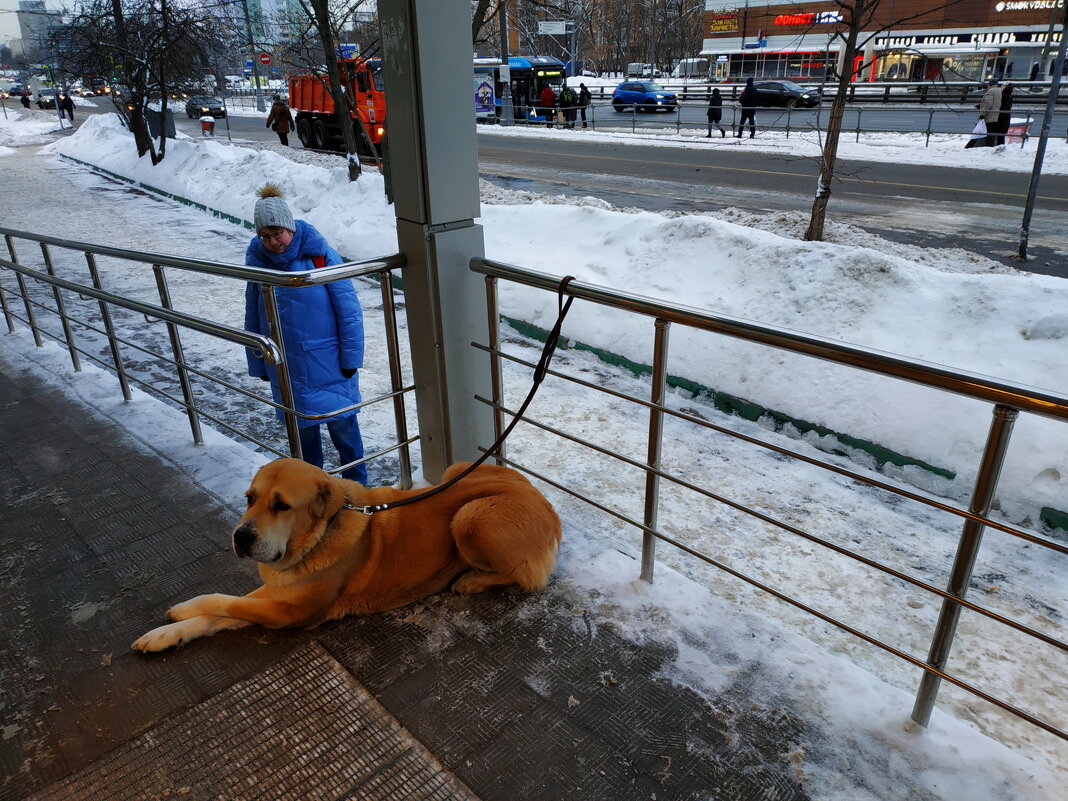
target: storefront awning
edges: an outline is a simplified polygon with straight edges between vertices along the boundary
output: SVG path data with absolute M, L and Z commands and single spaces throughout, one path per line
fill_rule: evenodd
M 758 56 L 805 54 L 823 54 L 824 52 L 836 56 L 839 48 L 833 48 L 827 51 L 808 48 L 798 50 L 797 48 L 787 49 L 747 48 L 729 48 L 711 51 L 702 51 L 699 56 L 705 58 L 714 58 L 721 55 L 733 55 L 746 54 Z

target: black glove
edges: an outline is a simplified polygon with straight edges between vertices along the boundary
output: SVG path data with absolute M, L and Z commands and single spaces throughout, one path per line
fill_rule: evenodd
M 342 368 L 341 372 L 344 378 L 348 379 L 352 377 L 356 374 L 357 370 L 355 369 L 350 369 Z
M 268 381 L 270 380 L 268 376 L 260 376 L 260 380 L 264 381 Z

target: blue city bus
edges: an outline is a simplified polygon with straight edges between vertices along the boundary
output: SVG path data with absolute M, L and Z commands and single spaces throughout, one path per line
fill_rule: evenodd
M 540 94 L 545 86 L 551 86 L 557 96 L 562 88 L 566 75 L 564 62 L 552 57 L 536 56 L 529 57 L 515 56 L 509 58 L 509 69 L 513 108 L 515 119 L 543 119 L 537 116 Z M 494 89 L 494 103 L 496 107 L 496 116 L 500 116 L 501 98 L 504 89 L 500 73 L 502 65 L 500 59 L 474 59 L 474 72 L 477 79 L 483 76 L 492 77 Z M 531 117 L 531 110 L 536 115 Z

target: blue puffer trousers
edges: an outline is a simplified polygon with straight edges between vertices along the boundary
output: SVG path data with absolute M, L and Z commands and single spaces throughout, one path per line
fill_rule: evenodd
M 362 311 L 351 281 L 343 280 L 324 285 L 304 288 L 276 288 L 279 314 L 294 395 L 295 409 L 306 414 L 323 414 L 360 402 L 358 375 L 346 379 L 340 371 L 362 369 L 364 357 L 364 336 Z M 258 237 L 254 238 L 247 249 L 245 263 L 251 266 L 292 272 L 315 269 L 312 256 L 324 256 L 326 266 L 342 263 L 342 258 L 312 225 L 297 219 L 292 241 L 282 254 L 274 254 L 264 248 Z M 245 329 L 265 335 L 270 333 L 260 284 L 249 283 L 246 288 Z M 276 369 L 246 349 L 250 376 L 269 377 L 275 401 L 281 403 Z M 322 422 L 297 419 L 300 427 L 318 426 Z M 329 419 L 336 420 L 356 415 L 356 409 Z

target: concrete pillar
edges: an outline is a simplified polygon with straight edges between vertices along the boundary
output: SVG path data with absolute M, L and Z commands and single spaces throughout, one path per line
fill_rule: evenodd
M 479 446 L 486 447 L 494 441 L 491 409 L 473 399 L 475 394 L 491 397 L 491 378 L 488 357 L 470 347 L 470 341 L 486 341 L 486 300 L 483 280 L 468 269 L 470 258 L 484 256 L 483 231 L 473 220 L 480 217 L 469 0 L 378 0 L 387 102 L 386 126 L 392 167 L 392 182 L 399 248 L 408 261 L 403 276 L 410 345 L 416 388 L 423 472 L 427 479 L 435 482 L 449 463 L 477 458 Z

